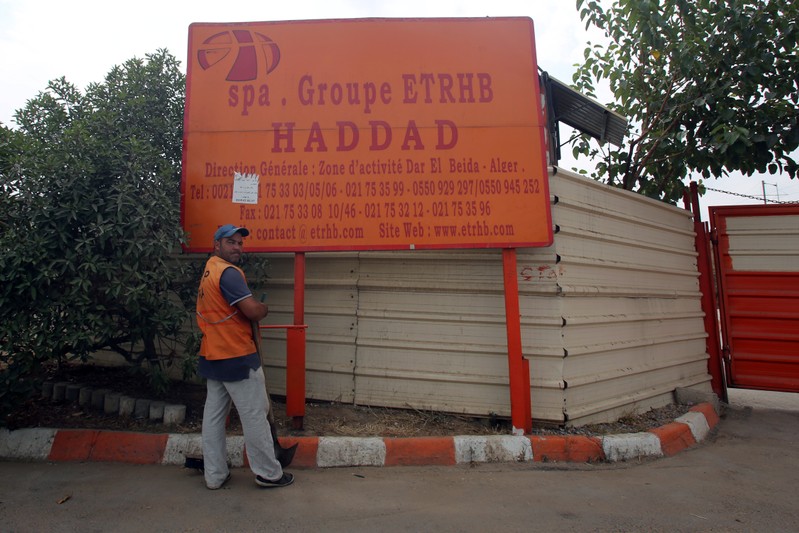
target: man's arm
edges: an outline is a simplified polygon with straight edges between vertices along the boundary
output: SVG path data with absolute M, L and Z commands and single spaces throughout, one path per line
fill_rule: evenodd
M 252 321 L 258 322 L 267 316 L 268 312 L 268 307 L 251 296 L 241 300 L 235 304 L 239 311 Z
M 252 297 L 252 293 L 241 274 L 237 269 L 231 267 L 225 269 L 220 279 L 220 289 L 223 295 L 230 305 L 235 306 L 248 320 L 257 322 L 261 320 L 267 315 L 268 311 L 267 306 Z

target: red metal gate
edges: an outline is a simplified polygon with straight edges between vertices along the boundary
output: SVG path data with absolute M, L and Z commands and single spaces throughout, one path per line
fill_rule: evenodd
M 719 291 L 719 305 L 725 378 L 728 387 L 778 391 L 799 392 L 799 204 L 786 205 L 766 205 L 710 207 L 711 229 Z

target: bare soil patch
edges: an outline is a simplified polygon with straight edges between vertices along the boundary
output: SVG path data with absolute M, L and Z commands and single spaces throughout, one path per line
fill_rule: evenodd
M 171 425 L 115 415 L 110 415 L 73 402 L 54 402 L 39 395 L 25 403 L 4 422 L 11 429 L 38 427 L 64 429 L 76 428 L 157 433 L 200 433 L 205 393 L 205 384 L 174 381 L 163 395 L 155 394 L 144 376 L 136 374 L 126 368 L 80 365 L 51 370 L 43 379 L 47 381 L 85 384 L 94 388 L 104 388 L 129 396 L 186 405 L 186 419 L 181 425 Z M 511 427 L 508 420 L 482 418 L 408 409 L 361 406 L 341 403 L 307 401 L 302 430 L 292 429 L 291 419 L 286 416 L 284 398 L 273 395 L 277 431 L 279 435 L 307 436 L 402 437 L 511 434 Z M 546 435 L 598 435 L 640 432 L 665 425 L 688 411 L 688 406 L 675 404 L 641 414 L 625 417 L 613 423 L 567 428 L 534 425 L 533 434 Z M 241 435 L 241 427 L 234 408 L 231 414 L 228 430 L 229 435 Z

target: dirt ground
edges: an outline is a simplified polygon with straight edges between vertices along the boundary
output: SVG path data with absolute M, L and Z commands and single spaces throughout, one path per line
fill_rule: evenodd
M 23 405 L 5 421 L 10 429 L 35 427 L 96 429 L 160 433 L 200 433 L 205 391 L 205 385 L 174 381 L 164 395 L 155 394 L 143 376 L 130 373 L 129 369 L 84 365 L 52 370 L 45 378 L 51 382 L 81 383 L 96 388 L 106 388 L 130 397 L 164 401 L 187 406 L 185 422 L 177 426 L 111 415 L 72 403 L 63 402 L 57 403 L 38 395 Z M 273 397 L 277 430 L 279 435 L 309 436 L 400 437 L 511 434 L 511 427 L 508 420 L 479 418 L 428 411 L 362 406 L 339 403 L 307 401 L 302 430 L 292 429 L 292 420 L 286 417 L 284 397 Z M 628 416 L 612 423 L 569 428 L 534 425 L 533 434 L 568 434 L 595 435 L 629 433 L 649 430 L 670 422 L 688 411 L 688 406 L 671 405 L 635 416 Z M 231 415 L 228 430 L 231 435 L 242 434 L 235 408 Z

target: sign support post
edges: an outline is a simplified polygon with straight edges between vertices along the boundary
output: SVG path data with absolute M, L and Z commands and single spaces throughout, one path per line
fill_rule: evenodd
M 304 325 L 305 264 L 305 256 L 303 252 L 295 253 L 294 270 L 294 315 L 293 326 L 287 329 L 286 395 L 286 415 L 292 418 L 292 429 L 302 429 L 305 411 L 306 329 Z
M 530 434 L 532 430 L 532 421 L 530 383 L 529 361 L 523 357 L 522 350 L 520 315 L 517 272 L 516 248 L 504 248 L 503 253 L 503 264 L 508 352 L 511 410 L 511 419 L 514 433 L 521 432 Z

